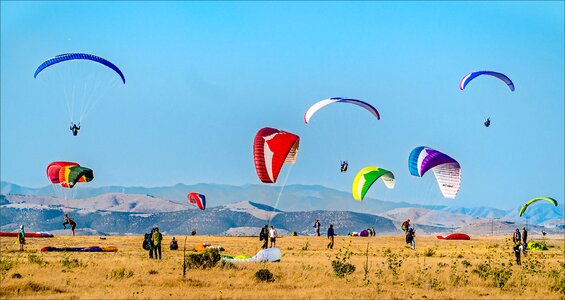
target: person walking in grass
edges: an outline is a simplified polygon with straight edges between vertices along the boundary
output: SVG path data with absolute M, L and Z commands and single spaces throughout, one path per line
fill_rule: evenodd
M 19 251 L 24 251 L 25 237 L 24 225 L 20 225 L 20 229 L 18 233 Z
M 315 227 L 316 236 L 320 236 L 320 227 L 321 225 L 319 219 L 315 219 L 314 227 Z
M 327 246 L 328 249 L 333 249 L 334 243 L 334 238 L 335 234 L 333 226 L 331 223 L 328 229 L 327 235 L 329 242 Z
M 262 247 L 260 248 L 265 249 L 269 248 L 268 247 L 269 235 L 269 230 L 268 225 L 264 225 L 264 226 L 261 230 L 259 238 L 260 238 L 260 241 L 263 241 Z
M 162 235 L 159 231 L 159 229 L 160 228 L 156 227 L 153 233 L 153 240 L 154 258 L 157 259 L 161 259 L 161 247 Z
M 409 244 L 412 250 L 415 250 L 415 229 L 411 226 L 409 226 L 406 232 L 406 243 Z
M 270 244 L 270 248 L 276 247 L 276 240 L 277 232 L 273 225 L 270 229 L 269 232 Z

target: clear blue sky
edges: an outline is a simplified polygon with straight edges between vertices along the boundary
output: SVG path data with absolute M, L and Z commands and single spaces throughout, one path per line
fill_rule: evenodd
M 1 2 L 1 180 L 36 187 L 48 185 L 44 170 L 51 161 L 62 160 L 76 161 L 95 170 L 93 185 L 157 186 L 187 183 L 259 184 L 252 159 L 252 142 L 257 129 L 268 126 L 294 132 L 302 137 L 297 163 L 289 173 L 288 184 L 318 184 L 348 192 L 356 171 L 370 164 L 391 170 L 397 177 L 396 189 L 385 192 L 381 183 L 366 196 L 423 203 L 430 192 L 435 204 L 450 204 L 471 207 L 481 205 L 509 208 L 535 196 L 551 196 L 564 203 L 564 2 L 350 2 L 127 2 Z M 42 78 L 32 78 L 37 65 L 56 54 L 81 51 L 105 57 L 119 66 L 126 76 L 127 85 L 113 87 L 89 114 L 78 137 L 71 137 L 63 100 L 47 92 Z M 431 173 L 424 178 L 411 177 L 406 166 L 409 152 L 422 144 L 454 156 L 462 166 L 462 185 L 456 200 L 441 199 Z M 380 122 L 357 106 L 337 104 L 318 112 L 307 126 L 303 121 L 303 114 L 314 101 L 337 96 L 361 99 L 373 104 L 381 114 Z M 477 78 L 463 92 L 457 87 L 462 75 L 475 70 L 491 70 L 505 73 L 515 82 L 515 93 L 494 78 Z M 348 174 L 339 173 L 339 159 L 351 162 Z M 483 127 L 483 116 L 492 116 L 492 127 Z

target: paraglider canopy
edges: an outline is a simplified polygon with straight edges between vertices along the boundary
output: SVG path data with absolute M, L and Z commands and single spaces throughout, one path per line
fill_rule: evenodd
M 255 136 L 253 149 L 255 166 L 257 174 L 260 180 L 265 183 L 275 183 L 284 163 L 295 164 L 299 146 L 299 136 L 288 132 L 272 128 L 266 127 L 259 130 Z
M 456 160 L 441 152 L 428 147 L 421 146 L 414 149 L 410 154 L 408 162 L 408 165 L 411 175 L 422 177 L 428 170 L 432 169 L 442 193 L 444 197 L 454 199 L 458 192 L 461 182 L 460 164 Z
M 482 75 L 489 75 L 497 78 L 501 80 L 507 84 L 511 91 L 514 91 L 515 89 L 514 85 L 510 78 L 505 75 L 504 74 L 492 71 L 475 71 L 477 72 L 472 72 L 466 75 L 461 79 L 460 84 L 459 86 L 461 90 L 464 90 L 467 84 L 475 78 Z
M 539 201 L 547 201 L 551 203 L 555 206 L 558 206 L 558 204 L 556 200 L 552 198 L 548 197 L 538 197 L 528 201 L 524 204 L 520 210 L 519 216 L 522 217 L 526 210 L 530 205 Z

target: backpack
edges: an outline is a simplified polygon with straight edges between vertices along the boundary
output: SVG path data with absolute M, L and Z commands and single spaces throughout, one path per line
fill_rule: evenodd
M 144 240 L 142 246 L 143 249 L 146 250 L 150 250 L 150 235 L 149 233 L 145 233 Z
M 407 221 L 404 221 L 402 224 L 401 229 L 404 231 L 408 230 L 407 229 Z

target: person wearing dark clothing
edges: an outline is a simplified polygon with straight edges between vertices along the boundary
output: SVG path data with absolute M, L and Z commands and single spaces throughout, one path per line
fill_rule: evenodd
M 170 250 L 178 250 L 178 243 L 176 239 L 174 238 L 176 237 L 173 237 L 171 242 L 170 245 Z
M 68 215 L 69 214 L 65 214 L 65 222 L 63 223 L 64 229 L 66 229 L 66 225 L 69 224 L 71 226 L 72 236 L 75 236 L 75 229 L 77 225 Z
M 162 235 L 159 231 L 158 227 L 156 227 L 153 233 L 152 237 L 153 241 L 154 257 L 156 259 L 161 259 L 161 247 Z
M 346 161 L 342 161 L 341 164 L 341 169 L 340 167 L 341 172 L 346 172 L 348 168 L 348 162 Z
M 321 223 L 320 225 L 319 219 L 316 219 L 314 225 L 316 233 L 316 236 L 320 236 L 320 229 Z
M 196 235 L 197 233 L 195 229 L 193 229 L 191 233 L 192 236 Z
M 487 127 L 489 127 L 491 123 L 490 118 L 487 118 L 484 122 L 484 126 Z
M 522 251 L 524 256 L 526 256 L 527 248 L 528 247 L 527 238 L 528 233 L 525 227 L 523 227 L 522 232 Z
M 268 248 L 269 232 L 268 225 L 266 225 L 261 229 L 260 236 L 260 241 L 263 241 L 262 249 L 266 249 Z
M 70 128 L 71 132 L 72 130 L 73 136 L 77 136 L 78 132 L 80 129 L 80 122 L 77 127 L 77 124 L 72 123 L 71 127 Z
M 514 244 L 513 250 L 515 254 L 516 260 L 517 265 L 521 265 L 521 261 L 520 257 L 521 247 L 520 249 L 521 243 L 521 236 L 520 232 L 518 228 L 516 228 L 515 232 L 514 232 L 512 240 Z
M 332 249 L 333 249 L 334 243 L 334 238 L 335 234 L 334 231 L 333 224 L 330 224 L 327 234 L 329 241 L 327 248 Z
M 147 246 L 146 250 L 150 251 L 149 252 L 149 258 L 152 259 L 153 257 L 153 249 L 154 251 L 153 242 L 153 235 L 155 228 L 152 228 L 150 233 L 148 234 L 147 239 Z
M 25 237 L 24 225 L 20 225 L 20 231 L 18 233 L 18 239 L 19 247 L 19 251 L 24 251 Z
M 415 250 L 415 230 L 411 225 L 406 232 L 406 242 L 408 245 L 409 243 L 412 250 Z

